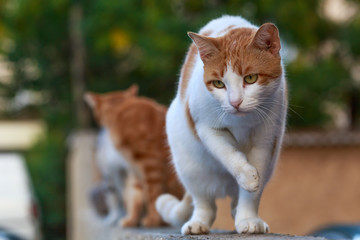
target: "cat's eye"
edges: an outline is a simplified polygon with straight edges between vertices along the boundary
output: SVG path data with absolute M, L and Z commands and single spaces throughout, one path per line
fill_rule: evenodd
M 244 81 L 248 84 L 252 84 L 256 82 L 258 78 L 258 74 L 250 74 L 252 75 L 248 75 L 244 77 Z
M 212 80 L 212 84 L 217 88 L 224 88 L 225 86 L 225 85 L 222 81 L 218 80 L 214 80 L 213 82 Z

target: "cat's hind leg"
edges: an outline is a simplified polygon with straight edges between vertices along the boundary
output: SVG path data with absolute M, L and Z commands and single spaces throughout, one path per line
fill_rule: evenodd
M 215 199 L 211 198 L 201 197 L 193 195 L 194 207 L 193 214 L 189 221 L 184 224 L 181 229 L 181 233 L 185 235 L 192 235 L 205 234 L 209 233 L 211 226 L 215 219 L 216 215 L 216 208 Z
M 163 176 L 164 174 L 162 170 L 161 162 L 158 161 L 158 159 L 152 160 L 150 159 L 147 161 L 148 165 L 144 166 L 145 178 L 145 185 L 144 183 L 146 198 L 145 206 L 146 208 L 146 212 L 145 216 L 141 219 L 141 225 L 145 227 L 153 227 L 162 226 L 163 222 L 159 214 L 156 209 L 156 201 L 157 197 L 161 195 L 164 191 Z M 148 164 L 152 162 L 159 163 L 150 165 Z
M 121 219 L 120 220 L 120 225 L 123 227 L 131 227 L 138 226 L 142 212 L 143 212 L 144 202 L 144 192 L 143 185 L 139 179 L 132 175 L 128 175 L 126 179 L 124 193 L 123 197 L 124 199 L 124 203 L 126 210 L 126 216 Z

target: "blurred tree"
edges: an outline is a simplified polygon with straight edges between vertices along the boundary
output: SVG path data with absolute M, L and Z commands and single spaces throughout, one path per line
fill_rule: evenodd
M 360 18 L 358 1 L 339 0 L 351 5 L 356 14 L 338 13 L 347 17 L 347 21 L 337 22 L 323 12 L 328 0 L 296 0 L 292 1 L 280 0 L 225 0 L 198 1 L 184 0 L 163 1 L 157 0 L 110 0 L 106 1 L 86 0 L 0 0 L 0 49 L 2 57 L 0 61 L 6 62 L 13 74 L 10 82 L 0 78 L 0 94 L 9 101 L 4 111 L 0 113 L 1 118 L 43 117 L 49 126 L 49 137 L 60 144 L 52 146 L 55 153 L 63 149 L 66 133 L 76 126 L 86 125 L 86 120 L 79 119 L 85 115 L 83 107 L 79 102 L 84 88 L 94 91 L 103 92 L 126 88 L 133 83 L 140 84 L 140 94 L 153 98 L 165 104 L 169 103 L 175 92 L 181 65 L 188 47 L 191 42 L 185 32 L 196 31 L 208 21 L 224 14 L 241 15 L 258 25 L 272 20 L 279 27 L 286 55 L 294 58 L 285 61 L 290 90 L 289 127 L 322 127 L 329 122 L 331 106 L 338 106 L 349 115 L 352 128 L 359 126 L 360 44 Z M 64 217 L 50 203 L 55 196 L 48 196 L 44 194 L 42 198 L 44 215 L 62 216 L 46 222 L 47 229 L 54 227 L 64 228 Z M 14 107 L 13 103 L 25 90 L 40 95 L 40 101 L 29 103 Z M 44 152 L 38 169 L 46 168 L 45 162 L 52 161 L 59 165 L 65 160 L 61 154 L 51 155 Z M 63 188 L 59 187 L 57 198 L 65 202 Z M 80 16 L 77 11 L 75 6 L 80 6 Z M 35 182 L 35 186 L 45 186 Z M 58 184 L 65 184 L 62 179 Z M 33 156 L 41 157 L 34 152 Z M 64 134 L 54 134 L 59 131 Z
M 167 104 L 174 94 L 180 68 L 190 41 L 185 32 L 196 31 L 209 20 L 220 16 L 224 13 L 242 16 L 257 24 L 269 21 L 275 22 L 279 27 L 283 41 L 296 55 L 294 61 L 287 62 L 287 73 L 290 85 L 291 103 L 294 109 L 303 119 L 290 112 L 290 126 L 321 126 L 328 121 L 329 115 L 323 106 L 323 102 L 332 101 L 352 110 L 350 104 L 357 102 L 356 98 L 349 96 L 359 91 L 351 69 L 357 64 L 360 53 L 358 40 L 360 32 L 359 13 L 346 22 L 339 24 L 324 15 L 322 10 L 327 0 L 297 0 L 293 1 L 277 0 L 260 0 L 256 2 L 250 0 L 204 1 L 181 0 L 166 2 L 158 0 L 133 0 L 111 1 L 79 0 L 75 1 L 63 0 L 46 1 L 42 0 L 2 0 L 0 4 L 2 21 L 0 29 L 2 53 L 13 65 L 14 74 L 13 81 L 9 84 L 1 84 L 7 97 L 11 99 L 19 90 L 28 89 L 41 92 L 44 100 L 40 107 L 40 115 L 45 117 L 48 122 L 61 125 L 75 126 L 76 122 L 71 116 L 81 116 L 79 108 L 70 108 L 78 105 L 79 97 L 74 101 L 73 95 L 77 92 L 71 82 L 78 81 L 82 78 L 87 82 L 88 89 L 102 92 L 125 88 L 135 82 L 140 85 L 141 94 L 154 98 L 163 103 Z M 74 23 L 72 7 L 75 3 L 82 4 L 83 11 L 82 22 Z M 74 61 L 76 53 L 83 51 L 84 67 L 78 66 Z M 310 102 L 308 96 L 317 95 Z M 358 2 L 354 1 L 355 7 L 359 8 Z M 355 126 L 357 117 L 352 117 Z M 76 41 L 84 43 L 82 48 Z M 302 89 L 306 87 L 306 95 Z M 10 116 L 18 112 L 10 112 Z M 348 111 L 357 114 L 355 110 Z M 74 71 L 78 72 L 75 77 Z

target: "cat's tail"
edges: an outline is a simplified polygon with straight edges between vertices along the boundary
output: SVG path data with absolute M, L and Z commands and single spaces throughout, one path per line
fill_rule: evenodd
M 192 198 L 189 193 L 185 193 L 181 201 L 174 196 L 170 194 L 164 194 L 158 197 L 156 201 L 156 208 L 163 220 L 167 223 L 173 226 L 180 226 L 186 222 L 190 217 L 193 211 Z

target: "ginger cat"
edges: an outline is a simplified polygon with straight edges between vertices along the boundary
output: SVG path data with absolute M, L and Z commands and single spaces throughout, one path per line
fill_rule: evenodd
M 280 40 L 278 30 L 274 24 L 266 23 L 259 27 L 253 25 L 241 17 L 224 16 L 210 22 L 200 30 L 199 34 L 188 32 L 189 37 L 193 40 L 181 72 L 180 81 L 177 94 L 170 107 L 167 114 L 166 130 L 175 168 L 187 192 L 188 197 L 181 201 L 169 194 L 162 195 L 157 201 L 157 208 L 164 220 L 172 224 L 183 224 L 181 230 L 182 234 L 207 234 L 215 218 L 216 209 L 215 198 L 230 196 L 232 200 L 232 207 L 236 230 L 240 233 L 267 233 L 270 227 L 258 216 L 258 208 L 262 192 L 271 175 L 277 160 L 282 142 L 285 126 L 287 110 L 287 93 L 285 76 L 280 54 Z M 193 199 L 193 208 L 189 199 Z
M 182 188 L 169 162 L 169 150 L 166 143 L 165 124 L 165 119 L 167 108 L 148 98 L 137 96 L 138 87 L 134 85 L 125 91 L 120 91 L 103 94 L 89 93 L 85 94 L 85 99 L 91 108 L 98 123 L 105 129 L 100 136 L 100 148 L 98 152 L 98 159 L 100 170 L 104 179 L 112 183 L 116 190 L 121 203 L 123 202 L 126 212 L 125 217 L 120 220 L 120 225 L 124 227 L 131 227 L 140 225 L 147 227 L 154 227 L 162 225 L 162 221 L 155 208 L 155 201 L 158 196 L 165 192 L 171 192 L 177 196 L 182 196 L 183 192 Z

